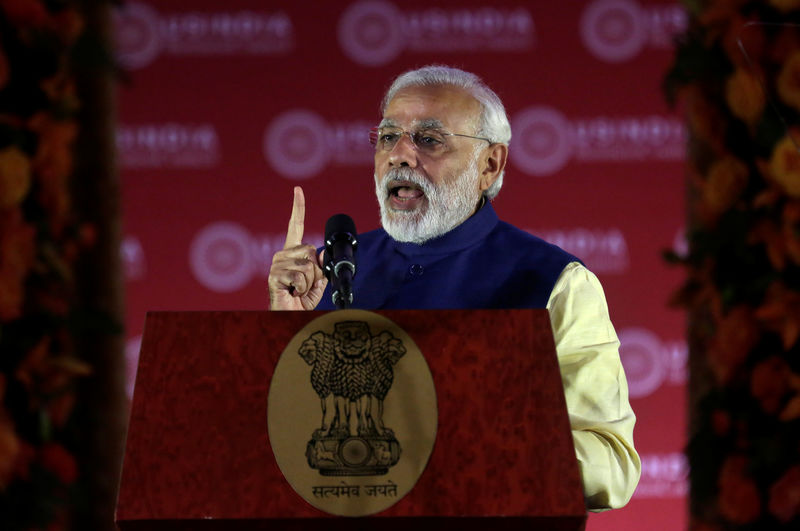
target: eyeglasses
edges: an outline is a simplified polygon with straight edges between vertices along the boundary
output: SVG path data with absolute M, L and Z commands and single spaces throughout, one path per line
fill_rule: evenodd
M 370 131 L 369 139 L 371 144 L 375 147 L 376 151 L 391 151 L 400 140 L 403 135 L 408 135 L 414 147 L 419 151 L 428 155 L 440 155 L 448 150 L 447 137 L 455 136 L 476 139 L 485 141 L 491 144 L 492 142 L 487 138 L 447 132 L 437 129 L 423 129 L 415 131 L 406 131 L 399 128 L 391 127 L 373 127 Z

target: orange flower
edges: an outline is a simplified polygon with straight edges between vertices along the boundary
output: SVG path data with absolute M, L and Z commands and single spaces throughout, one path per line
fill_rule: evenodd
M 800 336 L 800 293 L 788 289 L 781 282 L 774 282 L 768 289 L 762 305 L 756 309 L 755 315 L 758 320 L 762 321 L 767 328 L 780 334 L 783 341 L 783 346 L 787 351 L 795 344 Z
M 760 83 L 756 76 L 744 68 L 741 67 L 736 69 L 732 76 L 727 81 L 725 87 L 726 102 L 735 116 L 752 126 L 757 122 L 763 111 L 765 103 L 765 99 L 764 92 Z
M 784 64 L 778 76 L 777 83 L 777 90 L 778 94 L 783 101 L 796 109 L 800 110 L 800 51 L 794 51 L 788 58 Z
M 724 152 L 724 146 L 723 141 L 726 125 L 719 108 L 703 94 L 699 87 L 689 86 L 683 90 L 689 128 L 692 136 L 710 145 L 715 152 Z
M 747 166 L 738 159 L 732 156 L 727 156 L 714 162 L 709 170 L 707 179 L 703 188 L 703 197 L 712 212 L 718 214 L 730 209 L 736 203 L 747 184 L 749 173 Z
M 785 14 L 800 7 L 800 0 L 769 0 L 769 4 Z
M 800 465 L 795 465 L 785 472 L 783 476 L 770 487 L 768 507 L 770 513 L 783 523 L 788 523 L 800 513 Z
M 798 132 L 789 133 L 774 146 L 769 165 L 769 173 L 772 179 L 790 196 L 794 198 L 800 198 L 800 152 L 792 136 Z
M 39 113 L 32 118 L 29 124 L 31 129 L 39 134 L 38 148 L 33 161 L 33 168 L 39 183 L 38 199 L 43 208 L 47 211 L 51 229 L 55 235 L 59 235 L 66 223 L 71 205 L 69 192 L 68 179 L 72 171 L 73 159 L 73 143 L 78 131 L 77 124 L 73 121 L 62 121 L 54 120 L 44 113 Z
M 8 208 L 20 204 L 27 194 L 30 187 L 31 179 L 31 164 L 29 158 L 17 147 L 12 145 L 0 150 L 0 209 Z
M 750 351 L 759 339 L 759 330 L 751 309 L 744 305 L 732 308 L 720 321 L 708 349 L 708 356 L 709 364 L 719 383 L 724 384 L 728 382 L 747 357 Z
M 786 266 L 786 253 L 785 240 L 778 226 L 772 220 L 764 219 L 756 222 L 751 230 L 749 234 L 749 242 L 754 244 L 759 243 L 763 243 L 769 260 L 773 268 L 778 271 L 783 271 Z
M 765 412 L 771 415 L 776 415 L 780 410 L 789 389 L 789 377 L 791 370 L 787 363 L 781 358 L 777 356 L 772 356 L 756 365 L 751 374 L 750 390 L 753 396 L 758 401 Z
M 781 421 L 786 422 L 797 420 L 800 416 L 800 394 L 797 394 L 790 400 L 781 412 L 778 417 Z
M 747 460 L 744 456 L 733 455 L 728 457 L 724 463 L 721 470 L 718 485 L 720 490 L 718 499 L 720 514 L 734 524 L 744 525 L 755 521 L 761 513 L 761 503 L 758 488 L 753 480 L 746 474 Z

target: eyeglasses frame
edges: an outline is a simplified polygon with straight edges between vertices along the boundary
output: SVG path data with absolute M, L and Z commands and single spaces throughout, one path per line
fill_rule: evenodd
M 439 132 L 444 136 L 453 136 L 476 139 L 486 141 L 490 145 L 494 143 L 488 138 L 456 133 L 446 132 Z M 369 140 L 371 145 L 377 147 L 378 139 L 379 138 L 378 131 L 382 128 L 379 126 L 375 126 L 370 129 L 369 134 Z M 400 128 L 396 128 L 401 132 L 401 136 L 408 135 L 409 139 L 416 150 L 420 150 L 413 137 L 414 133 Z

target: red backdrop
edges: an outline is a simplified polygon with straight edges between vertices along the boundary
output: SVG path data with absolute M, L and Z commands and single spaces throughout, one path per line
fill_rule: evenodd
M 294 185 L 303 184 L 307 199 L 307 241 L 319 244 L 325 220 L 336 211 L 350 213 L 362 233 L 379 225 L 372 181 L 372 154 L 366 131 L 379 120 L 378 102 L 391 79 L 403 70 L 432 63 L 451 64 L 481 75 L 504 101 L 514 130 L 505 184 L 494 205 L 502 218 L 558 244 L 582 258 L 601 278 L 622 344 L 621 351 L 638 420 L 634 439 L 643 461 L 642 480 L 628 508 L 590 517 L 589 530 L 639 530 L 645 520 L 649 530 L 685 528 L 687 467 L 684 457 L 686 357 L 683 314 L 665 307 L 681 276 L 662 262 L 662 249 L 682 246 L 684 129 L 681 119 L 665 107 L 659 86 L 672 54 L 671 36 L 685 28 L 687 16 L 677 3 L 642 0 L 539 1 L 507 0 L 463 0 L 435 4 L 416 0 L 363 0 L 320 3 L 252 0 L 130 2 L 114 16 L 120 61 L 128 68 L 130 81 L 119 90 L 118 150 L 123 182 L 124 226 L 123 256 L 126 269 L 128 350 L 131 387 L 146 310 L 266 309 L 266 276 L 272 253 L 282 246 Z

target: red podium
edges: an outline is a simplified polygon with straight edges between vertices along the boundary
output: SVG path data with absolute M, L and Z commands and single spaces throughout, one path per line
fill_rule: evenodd
M 423 354 L 432 375 L 438 406 L 438 425 L 435 442 L 426 467 L 412 489 L 389 508 L 371 516 L 345 517 L 330 515 L 307 503 L 284 478 L 269 442 L 267 410 L 270 385 L 279 356 L 300 330 L 324 312 L 153 312 L 147 316 L 134 395 L 116 513 L 120 530 L 366 529 L 451 528 L 462 529 L 584 529 L 586 516 L 580 478 L 570 431 L 548 315 L 545 310 L 374 311 L 393 322 L 410 336 Z

